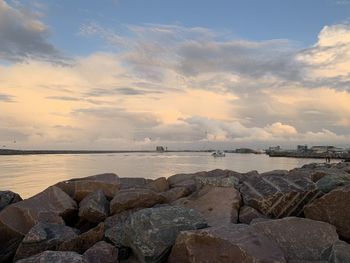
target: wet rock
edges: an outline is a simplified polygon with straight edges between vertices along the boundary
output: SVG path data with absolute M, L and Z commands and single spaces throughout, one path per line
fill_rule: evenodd
M 0 191 L 0 211 L 6 207 L 7 206 L 11 204 L 18 203 L 16 202 L 22 201 L 22 199 L 19 194 L 15 193 L 11 191 Z
M 63 219 L 68 221 L 76 213 L 77 205 L 75 201 L 71 199 L 68 195 L 59 188 L 53 186 L 30 198 L 20 202 L 11 205 L 7 207 L 0 212 L 0 246 L 6 246 L 6 242 L 14 238 L 20 238 L 27 234 L 30 229 L 39 222 L 59 223 L 64 224 Z
M 71 239 L 77 237 L 77 230 L 63 225 L 40 222 L 34 226 L 26 235 L 18 248 L 15 256 L 15 260 L 26 258 L 37 254 L 47 250 L 57 250 L 60 244 L 64 243 L 63 242 Z
M 256 209 L 260 212 L 269 217 L 276 218 L 282 218 L 288 216 L 298 216 L 302 214 L 304 206 L 316 198 L 321 195 L 316 186 L 310 179 L 303 177 L 299 177 L 293 178 L 288 175 L 284 176 L 278 176 L 271 175 L 267 176 L 249 176 L 242 184 L 240 191 L 242 195 L 244 204 L 252 207 Z
M 162 196 L 165 198 L 165 202 L 170 203 L 176 200 L 189 195 L 193 192 L 190 187 L 175 187 L 173 188 L 160 194 Z
M 195 209 L 201 213 L 205 217 L 207 221 L 210 226 L 215 226 L 223 224 L 232 223 L 237 223 L 238 219 L 238 212 L 240 207 L 241 201 L 241 197 L 239 192 L 232 187 L 216 187 L 207 185 L 193 194 L 187 198 L 183 198 L 176 201 L 173 204 Z
M 227 262 L 252 263 L 263 263 L 267 262 L 272 263 L 285 263 L 287 262 L 282 251 L 275 242 L 269 239 L 264 235 L 253 230 L 248 225 L 234 225 L 229 225 L 194 231 L 185 231 L 180 233 L 177 238 L 168 260 L 169 263 L 175 263 L 179 262 L 184 263 L 206 262 L 229 263 Z
M 303 218 L 290 217 L 281 219 L 264 221 L 251 224 L 252 228 L 256 231 L 264 234 L 271 239 L 275 241 L 284 253 L 288 262 L 295 260 L 296 262 L 309 261 L 311 262 L 316 261 L 328 260 L 331 246 L 338 240 L 338 236 L 336 232 L 335 227 L 327 223 L 312 220 Z
M 56 186 L 60 188 L 78 202 L 82 201 L 86 196 L 99 190 L 102 190 L 107 198 L 111 199 L 120 188 L 121 183 L 119 178 L 116 174 L 110 173 L 105 173 L 107 174 L 102 174 L 81 178 L 72 179 L 70 180 L 57 183 Z
M 79 217 L 93 223 L 98 223 L 105 220 L 108 216 L 109 212 L 109 203 L 104 194 L 102 190 L 100 190 L 87 196 L 80 202 L 79 207 Z
M 134 253 L 141 262 L 163 262 L 170 251 L 171 247 L 174 243 L 177 236 L 181 231 L 199 229 L 207 226 L 205 219 L 199 212 L 189 208 L 174 206 L 164 206 L 162 207 L 143 209 L 132 214 L 127 220 L 124 227 L 125 235 L 124 245 L 131 248 Z
M 110 210 L 111 214 L 116 214 L 121 212 L 125 210 L 141 207 L 145 208 L 154 206 L 156 204 L 162 203 L 166 200 L 161 195 L 151 190 L 147 189 L 129 189 L 127 190 L 122 190 L 117 193 L 113 199 L 110 204 Z
M 306 217 L 315 220 L 327 222 L 335 226 L 339 235 L 344 238 L 350 240 L 350 184 L 336 189 L 318 199 L 314 200 L 312 203 L 305 207 L 304 213 Z
M 90 248 L 83 254 L 83 258 L 87 261 L 91 263 L 118 263 L 118 249 L 111 245 L 103 241 L 100 241 Z
M 332 251 L 329 259 L 329 263 L 349 263 L 350 261 L 350 244 L 347 243 L 343 241 L 338 241 L 336 242 L 335 242 L 332 248 Z
M 74 263 L 88 263 L 81 255 L 75 252 L 71 252 L 53 251 L 45 251 L 41 253 L 28 258 L 17 261 L 15 262 L 18 263 L 61 263 L 65 262 Z
M 88 231 L 68 240 L 59 245 L 59 246 L 58 250 L 63 251 L 74 251 L 81 254 L 98 242 L 103 240 L 105 228 L 103 223 L 100 223 L 98 226 Z
M 253 208 L 248 206 L 242 206 L 239 211 L 239 222 L 242 223 L 246 224 L 250 224 L 252 220 L 259 218 L 263 218 L 263 219 L 267 218 L 266 216 L 260 213 L 260 212 Z

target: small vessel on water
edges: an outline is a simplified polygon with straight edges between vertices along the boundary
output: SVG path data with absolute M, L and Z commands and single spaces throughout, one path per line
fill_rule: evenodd
M 225 155 L 224 151 L 217 150 L 219 151 L 216 151 L 213 153 L 212 154 L 213 157 L 225 157 Z

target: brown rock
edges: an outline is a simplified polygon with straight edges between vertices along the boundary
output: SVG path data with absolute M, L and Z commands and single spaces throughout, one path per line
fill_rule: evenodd
M 98 190 L 98 191 L 87 196 L 80 202 L 79 207 L 79 217 L 80 217 L 90 222 L 94 223 L 98 223 L 105 220 L 108 216 L 109 212 L 109 203 L 104 194 L 102 190 Z
M 164 203 L 164 197 L 153 191 L 148 189 L 130 189 L 128 190 L 122 190 L 117 193 L 113 199 L 110 204 L 110 210 L 111 214 L 116 214 L 121 212 L 125 210 L 132 209 L 140 207 L 144 207 L 145 208 L 154 206 L 155 204 Z
M 26 235 L 18 248 L 15 256 L 15 260 L 26 258 L 40 253 L 47 250 L 56 250 L 63 242 L 71 239 L 77 237 L 77 230 L 63 225 L 40 222 L 34 226 Z
M 58 250 L 65 251 L 74 251 L 81 254 L 98 242 L 102 240 L 103 241 L 105 228 L 103 222 L 96 227 L 90 230 L 64 242 L 60 245 Z
M 28 199 L 11 205 L 7 207 L 0 212 L 0 247 L 13 238 L 22 237 L 27 234 L 30 229 L 39 222 L 59 223 L 63 224 L 64 223 L 63 219 L 67 220 L 76 212 L 77 206 L 75 201 L 70 198 L 67 194 L 57 187 L 52 186 L 42 192 Z
M 133 177 L 125 177 L 120 179 L 121 184 L 120 189 L 126 190 L 125 189 L 136 189 L 142 188 L 140 189 L 145 189 L 149 188 L 149 184 L 153 182 L 153 180 L 149 179 Z
M 0 191 L 0 211 L 6 207 L 7 206 L 11 204 L 18 203 L 16 202 L 22 201 L 22 199 L 19 194 L 15 193 L 11 191 Z
M 163 192 L 169 190 L 169 186 L 167 181 L 165 177 L 161 177 L 154 180 L 148 184 L 148 188 L 156 192 Z
M 71 252 L 53 251 L 45 251 L 41 253 L 28 258 L 17 261 L 15 262 L 18 263 L 62 263 L 66 262 L 73 263 L 88 263 L 82 256 L 75 252 Z
M 185 197 L 191 194 L 192 192 L 190 187 L 174 187 L 167 191 L 160 194 L 165 198 L 165 202 L 170 203 L 180 198 Z
M 56 186 L 60 188 L 78 202 L 84 199 L 86 196 L 99 190 L 103 191 L 107 198 L 112 198 L 115 194 L 120 188 L 120 178 L 116 174 L 109 173 L 105 174 L 101 174 L 87 177 L 83 178 L 72 179 L 70 180 L 57 183 Z
M 205 217 L 207 221 L 210 226 L 215 226 L 228 223 L 237 223 L 238 217 L 238 212 L 241 202 L 240 193 L 232 187 L 219 187 L 211 186 L 207 185 L 193 194 L 187 198 L 183 198 L 176 201 L 172 204 L 183 206 L 194 209 L 200 212 Z
M 253 230 L 249 226 L 243 225 L 234 225 L 229 225 L 194 231 L 187 231 L 180 233 L 172 250 L 168 260 L 169 263 L 193 263 L 198 262 L 209 263 L 213 262 L 220 263 L 229 263 L 233 262 L 242 263 L 286 263 L 283 253 L 274 241 L 270 240 L 264 235 Z
M 242 184 L 240 191 L 242 195 L 244 204 L 252 207 L 256 209 L 260 212 L 269 217 L 276 218 L 282 218 L 288 216 L 294 215 L 298 216 L 303 214 L 304 205 L 321 195 L 316 186 L 311 180 L 305 177 L 290 177 L 289 174 L 284 176 L 277 176 L 273 175 L 265 176 L 249 176 Z
M 253 208 L 248 206 L 243 206 L 240 208 L 239 215 L 239 222 L 242 223 L 246 224 L 250 224 L 252 220 L 259 218 L 267 218 L 266 216 L 260 213 L 260 212 Z
M 111 245 L 103 241 L 100 241 L 90 248 L 83 254 L 83 258 L 92 263 L 118 263 L 118 249 Z
M 304 213 L 306 217 L 315 220 L 327 222 L 335 226 L 339 235 L 344 238 L 350 240 L 350 184 L 336 189 L 318 199 L 314 200 L 312 203 L 305 207 Z
M 339 239 L 334 226 L 326 223 L 303 218 L 290 217 L 276 220 L 270 220 L 262 222 L 258 222 L 250 225 L 256 231 L 264 234 L 271 239 L 275 241 L 284 253 L 288 262 L 293 261 L 317 261 L 328 260 L 330 249 L 334 242 L 335 242 Z

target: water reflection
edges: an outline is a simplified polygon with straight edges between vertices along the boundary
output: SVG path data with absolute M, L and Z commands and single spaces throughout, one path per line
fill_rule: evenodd
M 167 177 L 173 174 L 180 173 L 190 173 L 204 170 L 221 169 L 228 169 L 243 172 L 254 170 L 261 172 L 277 169 L 291 169 L 312 162 L 323 162 L 323 160 L 311 159 L 277 158 L 270 158 L 265 155 L 243 154 L 226 154 L 226 158 L 214 158 L 208 153 L 164 153 L 160 154 L 148 153 L 121 153 L 119 154 L 100 154 L 78 155 L 39 155 L 17 156 L 0 156 L 0 190 L 11 190 L 20 193 L 22 197 L 29 197 L 41 191 L 47 187 L 54 184 L 59 181 L 101 173 L 112 172 L 117 174 L 122 177 L 136 177 L 155 178 L 164 176 Z

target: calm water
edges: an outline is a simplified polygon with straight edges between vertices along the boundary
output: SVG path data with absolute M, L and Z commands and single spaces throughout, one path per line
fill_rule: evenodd
M 164 176 L 166 177 L 178 173 L 188 173 L 219 168 L 222 169 L 228 169 L 243 172 L 254 170 L 261 172 L 277 169 L 291 169 L 312 162 L 323 162 L 323 160 L 307 159 L 281 158 L 270 158 L 266 155 L 242 154 L 228 154 L 223 158 L 214 158 L 208 153 L 165 153 L 161 154 L 153 153 L 120 153 L 116 154 L 100 154 L 78 155 L 44 155 L 10 156 L 0 156 L 0 190 L 11 190 L 19 193 L 22 197 L 27 198 L 54 184 L 59 181 L 101 173 L 112 172 L 117 174 L 121 177 L 135 177 L 156 178 Z

